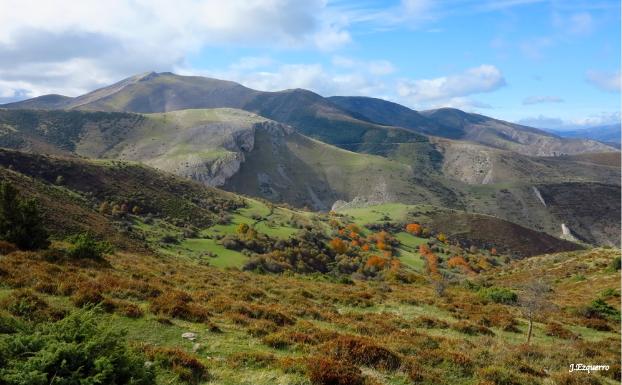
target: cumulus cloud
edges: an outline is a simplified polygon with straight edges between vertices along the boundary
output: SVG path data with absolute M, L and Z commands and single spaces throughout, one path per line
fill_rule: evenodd
M 459 97 L 464 97 L 469 95 L 494 91 L 506 85 L 506 82 L 500 70 L 496 66 L 483 64 L 477 67 L 471 68 L 461 73 L 429 79 L 407 80 L 403 80 L 399 82 L 397 91 L 399 96 L 412 101 L 417 104 L 423 102 L 437 102 Z
M 93 0 L 76 1 L 62 0 L 51 2 L 32 0 L 0 0 L 0 76 L 3 95 L 12 93 L 14 97 L 26 95 L 33 96 L 52 90 L 69 95 L 75 95 L 145 70 L 170 70 L 184 65 L 188 56 L 210 46 L 228 46 L 232 44 L 257 47 L 265 46 L 297 49 L 302 47 L 321 50 L 335 49 L 351 41 L 347 22 L 330 12 L 326 0 L 310 0 L 302 2 L 291 0 L 182 0 L 173 3 L 163 0 L 111 0 L 104 2 Z
M 603 91 L 614 92 L 620 92 L 621 86 L 621 71 L 613 72 L 608 72 L 591 70 L 586 72 L 586 77 L 587 81 Z
M 523 100 L 522 104 L 525 105 L 529 105 L 547 103 L 560 103 L 565 101 L 561 98 L 556 96 L 531 96 L 524 99 Z
M 380 96 L 389 90 L 389 86 L 384 82 L 368 74 L 372 69 L 364 65 L 360 68 L 327 67 L 319 63 L 303 64 L 282 64 L 276 64 L 273 68 L 256 71 L 248 71 L 242 70 L 235 64 L 224 70 L 204 70 L 180 69 L 176 72 L 186 74 L 201 75 L 232 80 L 251 88 L 263 91 L 277 91 L 290 88 L 302 88 L 311 90 L 324 96 L 339 95 L 369 95 Z M 365 62 L 351 59 L 355 62 L 365 63 Z

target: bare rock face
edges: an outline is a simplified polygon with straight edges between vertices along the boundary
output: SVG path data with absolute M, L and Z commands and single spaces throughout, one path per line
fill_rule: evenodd
M 373 187 L 368 195 L 362 196 L 357 196 L 349 202 L 338 200 L 334 202 L 331 208 L 331 211 L 338 211 L 344 209 L 358 208 L 381 204 L 396 201 L 396 197 L 391 194 L 385 181 L 381 181 Z
M 203 159 L 199 157 L 186 159 L 186 165 L 182 164 L 176 173 L 179 175 L 193 179 L 209 186 L 217 187 L 225 184 L 228 179 L 238 172 L 242 164 L 246 159 L 246 154 L 254 150 L 256 131 L 261 130 L 266 132 L 275 140 L 290 134 L 294 132 L 293 128 L 270 120 L 255 123 L 244 129 L 233 131 L 222 138 L 221 148 L 225 150 L 217 154 L 219 155 L 212 159 Z M 261 185 L 265 186 L 266 190 L 263 195 L 267 195 L 272 198 L 276 192 L 270 188 L 270 181 L 266 180 L 266 176 L 258 176 Z

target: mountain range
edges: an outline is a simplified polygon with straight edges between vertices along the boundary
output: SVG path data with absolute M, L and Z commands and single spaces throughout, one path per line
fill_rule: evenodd
M 135 76 L 78 97 L 48 95 L 0 106 L 0 146 L 35 153 L 134 161 L 226 190 L 316 210 L 337 210 L 390 202 L 421 204 L 492 215 L 532 229 L 575 241 L 604 245 L 619 245 L 620 187 L 619 151 L 613 146 L 594 140 L 563 137 L 544 131 L 450 108 L 419 112 L 392 102 L 368 97 L 323 97 L 308 90 L 296 89 L 273 92 L 256 91 L 233 82 L 201 77 L 152 72 Z

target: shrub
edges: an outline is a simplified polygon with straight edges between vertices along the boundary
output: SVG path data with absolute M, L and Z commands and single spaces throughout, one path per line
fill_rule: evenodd
M 522 379 L 505 368 L 493 366 L 491 366 L 480 369 L 478 374 L 480 378 L 492 384 L 499 385 L 522 385 L 533 384 L 533 382 L 524 382 Z
M 192 297 L 185 292 L 175 291 L 169 291 L 151 300 L 150 309 L 153 313 L 160 315 L 165 315 L 193 322 L 206 322 L 209 317 L 209 312 L 205 307 L 198 305 L 192 302 Z
M 75 306 L 82 307 L 95 305 L 100 303 L 104 300 L 102 287 L 94 282 L 90 281 L 86 281 L 84 282 L 80 282 L 75 292 L 72 297 L 72 301 Z
M 363 385 L 365 381 L 360 369 L 346 362 L 341 362 L 331 359 L 320 357 L 313 357 L 308 360 L 307 367 L 307 372 L 312 384 L 319 385 Z
M 497 303 L 508 304 L 512 304 L 516 303 L 518 299 L 518 295 L 513 291 L 506 288 L 490 287 L 488 288 L 483 288 L 478 291 L 478 295 L 482 298 Z
M 606 320 L 595 318 L 589 318 L 582 321 L 583 325 L 589 328 L 600 331 L 612 331 L 612 329 L 608 322 Z
M 0 306 L 6 309 L 13 315 L 29 321 L 42 321 L 48 319 L 51 314 L 49 306 L 46 301 L 41 298 L 30 290 L 17 290 L 12 292 L 9 296 L 0 302 Z
M 101 260 L 104 254 L 112 252 L 112 247 L 106 242 L 99 242 L 89 233 L 82 233 L 72 238 L 72 245 L 68 251 L 67 255 L 71 258 L 76 259 L 84 259 Z
M 129 349 L 124 340 L 123 334 L 109 325 L 99 321 L 100 318 L 95 309 L 76 311 L 62 320 L 49 324 L 42 324 L 34 330 L 28 330 L 10 335 L 1 342 L 0 349 L 3 355 L 4 362 L 0 362 L 0 383 L 10 385 L 39 384 L 121 384 L 145 385 L 154 383 L 155 379 L 152 371 L 144 366 L 144 359 Z
M 448 323 L 439 319 L 425 316 L 421 316 L 415 319 L 414 318 L 414 323 L 417 327 L 429 329 L 434 328 L 439 328 L 444 329 L 449 327 Z
M 235 368 L 246 368 L 250 367 L 255 368 L 262 368 L 270 366 L 275 364 L 277 360 L 273 354 L 258 352 L 240 352 L 230 355 L 227 359 L 227 363 Z
M 49 245 L 48 234 L 46 230 L 43 226 L 43 220 L 39 212 L 38 206 L 34 200 L 24 200 L 17 195 L 17 191 L 10 183 L 2 182 L 0 185 L 0 239 L 15 244 L 19 249 L 31 250 L 47 248 Z
M 605 319 L 620 320 L 620 311 L 616 309 L 612 306 L 605 302 L 602 298 L 598 298 L 590 303 L 589 305 L 579 310 L 580 314 L 587 318 L 596 318 Z
M 468 321 L 461 320 L 451 325 L 451 328 L 465 334 L 472 335 L 494 335 L 494 332 L 488 328 L 484 326 L 475 324 Z
M 563 339 L 576 339 L 580 337 L 578 335 L 565 328 L 560 324 L 556 322 L 551 323 L 547 324 L 545 332 L 547 336 L 551 336 Z
M 147 346 L 144 349 L 146 356 L 161 366 L 169 369 L 175 373 L 181 380 L 190 384 L 197 384 L 210 378 L 207 368 L 195 355 L 187 353 L 178 348 L 153 347 Z
M 322 346 L 320 350 L 336 360 L 348 362 L 358 365 L 366 365 L 378 369 L 395 370 L 401 366 L 401 360 L 399 356 L 386 348 L 380 346 L 369 340 L 352 336 L 340 336 Z

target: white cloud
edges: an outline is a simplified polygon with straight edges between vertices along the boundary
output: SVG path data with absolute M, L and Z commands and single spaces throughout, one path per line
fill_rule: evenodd
M 587 81 L 603 91 L 614 92 L 620 92 L 621 86 L 621 71 L 613 72 L 608 72 L 591 70 L 586 72 L 586 77 Z
M 536 60 L 542 59 L 543 55 L 543 51 L 550 47 L 554 44 L 554 38 L 546 36 L 544 37 L 537 37 L 526 40 L 520 43 L 520 49 L 524 55 L 531 59 Z
M 430 79 L 408 80 L 403 80 L 399 82 L 397 90 L 399 96 L 411 101 L 416 104 L 424 102 L 440 102 L 447 101 L 452 98 L 463 97 L 474 94 L 494 91 L 502 87 L 506 84 L 505 80 L 500 70 L 496 66 L 483 64 L 477 67 L 468 69 L 461 73 Z
M 567 130 L 584 128 L 605 125 L 620 124 L 621 116 L 619 111 L 612 112 L 603 112 L 586 116 L 581 118 L 565 119 L 540 115 L 533 117 L 524 118 L 516 122 L 517 123 L 533 127 L 560 130 Z
M 197 70 L 186 68 L 177 68 L 176 73 L 191 75 L 199 75 L 231 80 L 238 82 L 248 87 L 263 91 L 277 91 L 285 89 L 300 88 L 311 90 L 324 96 L 341 95 L 383 95 L 389 88 L 385 83 L 369 75 L 369 69 L 364 66 L 358 69 L 338 67 L 326 67 L 319 63 L 303 64 L 277 64 L 272 68 L 258 71 L 242 69 L 236 63 L 223 70 Z
M 524 99 L 523 98 L 522 104 L 525 105 L 529 105 L 547 103 L 560 103 L 565 101 L 561 98 L 556 96 L 531 96 Z
M 367 72 L 371 75 L 375 75 L 382 76 L 394 73 L 396 70 L 395 66 L 390 61 L 384 60 L 375 60 L 367 61 L 357 60 L 349 57 L 341 56 L 334 56 L 332 59 L 332 64 L 337 67 L 349 69 L 355 69 Z
M 460 109 L 465 111 L 472 112 L 476 111 L 479 109 L 489 109 L 493 108 L 490 104 L 484 103 L 480 101 L 475 100 L 471 98 L 463 97 L 455 97 L 439 102 L 435 102 L 425 107 L 432 109 L 447 107 Z
M 309 0 L 302 2 L 295 0 L 180 0 L 174 3 L 164 0 L 109 0 L 105 2 L 94 0 L 73 1 L 69 0 L 48 1 L 42 0 L 0 0 L 0 74 L 3 95 L 9 94 L 34 96 L 52 90 L 63 94 L 74 95 L 131 75 L 149 70 L 168 70 L 184 66 L 188 56 L 210 46 L 271 47 L 293 49 L 306 48 L 324 50 L 336 49 L 352 40 L 347 29 L 348 21 L 331 12 L 326 0 Z M 264 65 L 258 62 L 246 62 L 239 65 Z
M 571 35 L 586 35 L 592 32 L 594 23 L 593 16 L 588 12 L 579 12 L 566 16 L 556 13 L 553 16 L 553 25 L 565 33 Z

